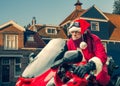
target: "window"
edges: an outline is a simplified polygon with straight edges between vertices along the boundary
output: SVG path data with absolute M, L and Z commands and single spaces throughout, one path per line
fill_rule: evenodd
M 31 35 L 27 37 L 27 41 L 35 42 L 34 41 L 34 37 L 35 36 Z
M 57 32 L 55 28 L 49 28 L 45 30 L 47 31 L 46 32 L 49 34 L 57 34 Z
M 91 22 L 91 31 L 99 31 L 99 22 Z
M 9 49 L 7 50 L 11 49 L 13 50 L 14 49 L 18 49 L 18 35 L 5 35 L 5 39 L 4 44 L 4 46 L 5 44 L 4 49 Z
M 18 58 L 15 58 L 15 77 L 18 77 L 21 73 L 21 60 L 18 56 Z

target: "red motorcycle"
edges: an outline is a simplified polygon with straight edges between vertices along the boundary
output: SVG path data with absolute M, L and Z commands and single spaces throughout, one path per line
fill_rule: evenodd
M 80 62 L 82 59 L 82 54 L 78 51 L 77 50 L 71 51 L 67 51 L 66 42 L 65 40 L 61 39 L 52 39 L 46 46 L 34 59 L 26 68 L 22 74 L 18 79 L 16 83 L 16 86 L 98 86 L 98 82 L 97 84 L 94 74 L 91 72 L 90 74 L 86 74 L 83 78 L 81 78 L 75 74 L 74 75 L 74 71 L 78 66 L 83 65 L 87 64 L 85 63 L 87 62 Z M 113 69 L 117 68 L 116 65 L 111 65 L 115 68 Z M 110 83 L 110 84 L 109 86 L 112 86 L 111 84 L 114 84 L 116 83 L 114 82 L 115 83 Z M 116 85 L 113 85 L 114 86 Z

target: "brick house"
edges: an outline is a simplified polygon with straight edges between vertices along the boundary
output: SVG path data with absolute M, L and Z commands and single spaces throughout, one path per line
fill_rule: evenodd
M 34 16 L 32 20 L 32 25 L 30 25 L 28 29 L 32 31 L 33 31 L 37 32 L 42 39 L 46 44 L 52 39 L 56 38 L 60 38 L 67 39 L 67 36 L 64 31 L 62 27 L 54 25 L 50 25 L 42 24 L 44 25 L 40 24 L 36 24 L 36 20 Z
M 31 31 L 27 30 L 26 29 L 19 25 L 15 22 L 11 20 L 11 21 L 8 22 L 0 26 L 0 86 L 14 86 L 15 83 L 17 79 L 22 72 L 28 64 L 29 60 L 29 58 L 28 57 L 31 52 L 35 52 L 36 55 L 46 44 L 44 43 L 46 42 L 43 42 L 36 32 Z

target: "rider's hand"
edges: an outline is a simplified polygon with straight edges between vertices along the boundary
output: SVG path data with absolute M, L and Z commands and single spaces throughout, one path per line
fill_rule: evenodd
M 88 62 L 86 65 L 77 67 L 76 68 L 76 69 L 72 72 L 82 78 L 86 75 L 84 74 L 89 74 L 90 72 L 91 71 L 96 69 L 96 66 L 94 62 L 92 61 Z

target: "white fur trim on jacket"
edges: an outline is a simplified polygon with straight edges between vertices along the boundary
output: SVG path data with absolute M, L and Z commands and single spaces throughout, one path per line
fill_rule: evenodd
M 69 29 L 69 33 L 73 32 L 71 31 L 76 31 L 80 32 L 82 30 L 80 29 L 82 28 L 78 27 L 73 26 L 73 27 Z
M 102 64 L 101 60 L 97 57 L 94 57 L 90 59 L 89 62 L 92 61 L 95 63 L 96 67 L 96 69 L 94 73 L 95 73 L 95 77 L 96 76 L 101 72 L 103 64 Z

